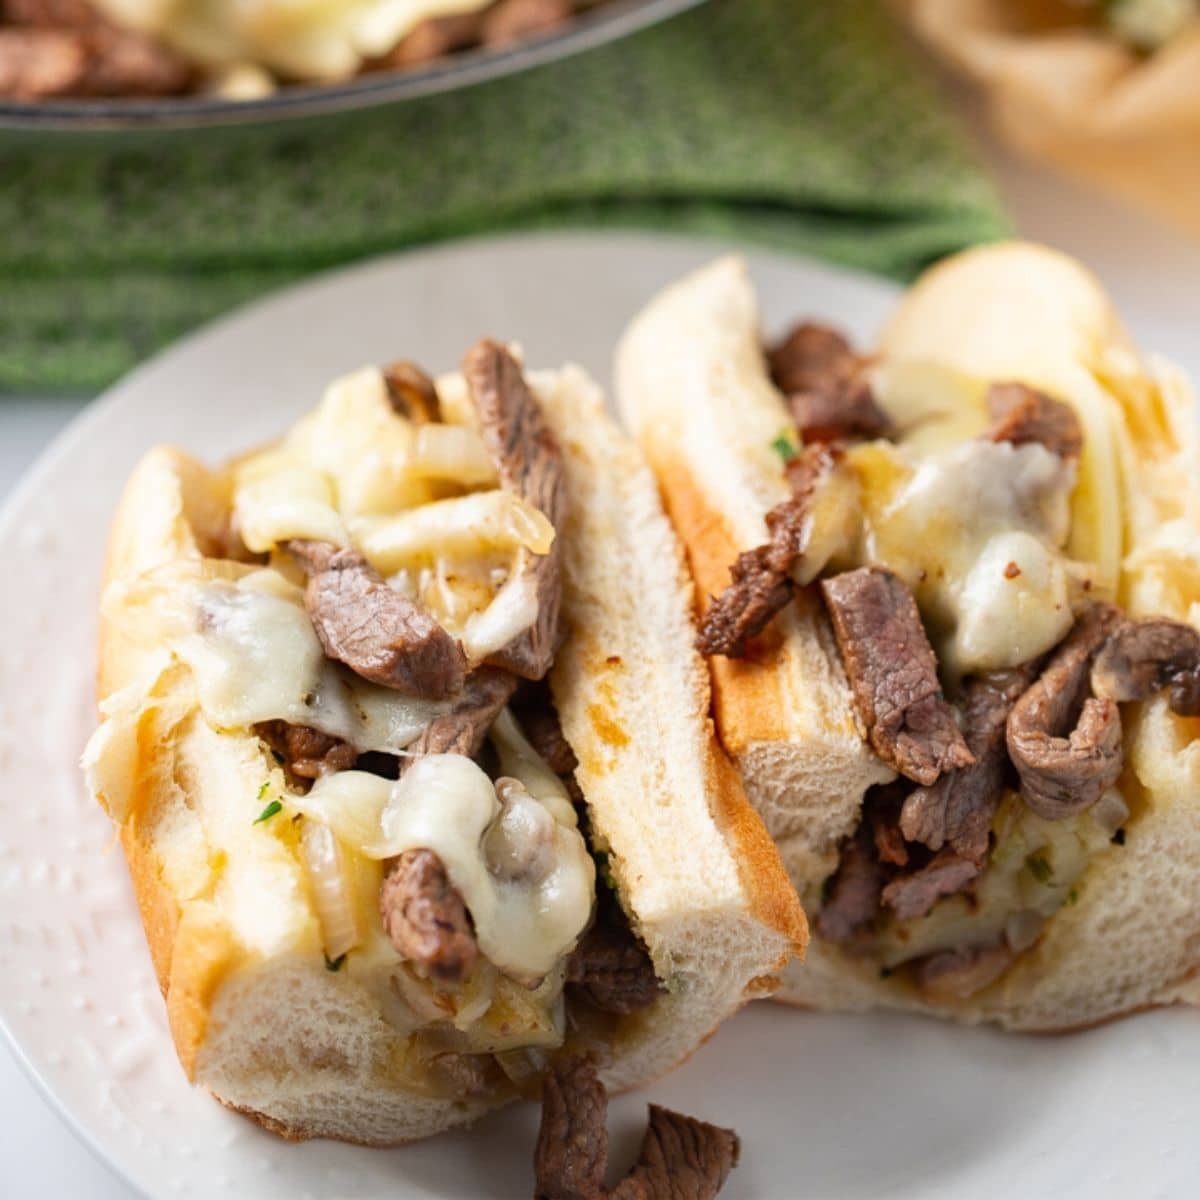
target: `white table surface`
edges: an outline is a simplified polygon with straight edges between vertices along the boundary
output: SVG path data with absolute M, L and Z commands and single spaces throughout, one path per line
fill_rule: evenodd
M 1179 361 L 1200 379 L 1200 245 L 1186 243 L 1170 229 L 1106 196 L 1016 161 L 984 138 L 984 151 L 1022 234 L 1056 246 L 1081 258 L 1096 271 L 1115 299 L 1139 343 Z M 0 1194 L 14 1200 L 48 1197 L 76 1200 L 126 1200 L 135 1194 L 75 1139 L 6 1050 L 0 1051 Z M 0 396 L 0 499 L 4 498 L 39 452 L 85 403 L 81 400 L 49 399 L 26 400 Z

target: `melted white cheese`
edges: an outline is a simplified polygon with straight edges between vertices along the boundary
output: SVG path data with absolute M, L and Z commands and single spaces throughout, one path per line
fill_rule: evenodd
M 1074 480 L 1073 468 L 1040 444 L 1020 445 L 970 440 L 916 459 L 906 448 L 874 443 L 851 450 L 847 460 L 861 475 L 864 521 L 859 561 L 886 564 L 912 588 L 936 644 L 941 664 L 951 675 L 1016 666 L 1054 646 L 1071 626 L 1068 561 L 1061 549 L 1070 531 L 1069 500 Z
M 435 755 L 416 760 L 396 783 L 358 771 L 342 771 L 317 780 L 308 796 L 295 798 L 295 808 L 309 816 L 328 822 L 343 842 L 370 858 L 390 858 L 410 849 L 429 849 L 438 855 L 471 914 L 482 954 L 502 972 L 524 981 L 540 980 L 572 949 L 590 919 L 595 887 L 594 864 L 576 824 L 573 808 L 556 796 L 526 792 L 503 814 L 495 785 L 473 761 L 459 755 Z M 525 856 L 531 860 L 530 870 L 514 873 L 510 864 Z
M 263 721 L 278 719 L 315 728 L 349 742 L 360 750 L 396 752 L 408 745 L 445 706 L 410 698 L 359 679 L 327 660 L 303 605 L 302 591 L 274 570 L 263 569 L 235 581 L 211 580 L 195 586 L 189 598 L 193 617 L 193 628 L 173 645 L 174 653 L 191 668 L 201 708 L 208 722 L 218 728 L 244 728 Z

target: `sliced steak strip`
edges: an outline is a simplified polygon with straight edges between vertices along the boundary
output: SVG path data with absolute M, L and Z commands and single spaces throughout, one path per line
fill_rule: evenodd
M 427 18 L 421 21 L 388 53 L 375 63 L 381 67 L 411 67 L 431 62 L 456 52 L 479 45 L 482 35 L 482 15 L 478 11 Z
M 394 410 L 400 415 L 416 423 L 432 423 L 441 421 L 440 401 L 434 380 L 416 364 L 408 360 L 400 360 L 385 366 L 382 370 L 389 400 Z
M 473 758 L 479 753 L 489 729 L 514 692 L 518 681 L 508 672 L 486 667 L 477 670 L 468 677 L 463 690 L 450 710 L 434 718 L 414 742 L 407 747 L 402 765 L 417 757 L 432 754 L 457 754 Z
M 482 25 L 482 42 L 488 46 L 500 46 L 523 39 L 546 34 L 569 20 L 573 14 L 573 0 L 500 0 L 484 11 Z
M 868 823 L 864 821 L 857 832 L 843 844 L 838 869 L 830 881 L 828 895 L 817 915 L 817 929 L 823 939 L 836 943 L 846 942 L 872 922 L 878 913 L 884 880 L 884 870 L 875 854 Z
M 777 387 L 787 395 L 794 421 L 805 443 L 837 441 L 891 436 L 894 431 L 889 419 L 876 402 L 864 371 L 864 360 L 857 355 L 843 335 L 831 328 L 810 321 L 796 326 L 767 356 L 771 376 Z
M 649 1007 L 661 993 L 661 987 L 646 947 L 634 934 L 623 910 L 609 887 L 600 881 L 597 890 L 597 913 L 594 921 L 568 960 L 566 975 L 571 995 L 602 1011 L 624 1015 Z
M 982 868 L 988 849 L 991 824 L 1010 775 L 1006 741 L 1006 724 L 1010 710 L 1035 677 L 1035 665 L 1010 671 L 988 673 L 968 680 L 964 691 L 962 707 L 964 738 L 976 761 L 972 765 L 944 773 L 933 785 L 915 789 L 905 799 L 900 817 L 900 827 L 905 838 L 939 852 L 947 844 L 959 855 Z
M 349 743 L 308 726 L 291 724 L 282 720 L 271 720 L 256 724 L 252 729 L 281 761 L 289 785 L 306 790 L 315 779 L 332 772 L 349 769 L 356 765 L 359 755 Z
M 462 647 L 425 609 L 388 585 L 360 552 L 313 540 L 291 540 L 286 546 L 309 578 L 304 602 L 326 654 L 371 682 L 429 700 L 442 700 L 458 694 L 463 688 L 467 663 Z
M 898 920 L 909 920 L 926 915 L 939 898 L 957 893 L 978 876 L 980 865 L 957 854 L 953 849 L 946 847 L 924 866 L 896 877 L 883 888 L 881 898 L 883 903 L 893 909 Z
M 1094 657 L 1123 619 L 1117 608 L 1100 603 L 1085 612 L 1051 658 L 1038 680 L 1021 696 L 1009 715 L 1006 729 L 1008 753 L 1020 777 L 1023 797 L 1033 811 L 1046 819 L 1062 819 L 1089 808 L 1119 776 L 1122 768 L 1122 734 L 1117 701 L 1090 696 L 1090 669 Z
M 548 670 L 558 646 L 560 627 L 562 530 L 568 504 L 560 449 L 514 357 L 502 346 L 485 338 L 468 350 L 461 368 L 478 418 L 481 434 L 503 487 L 543 513 L 558 533 L 547 554 L 537 556 L 521 549 L 516 570 L 531 579 L 538 601 L 538 615 L 533 625 L 488 660 L 493 665 L 503 667 L 524 678 L 540 679 Z
M 991 385 L 988 392 L 987 401 L 993 424 L 987 435 L 990 441 L 1019 445 L 1037 442 L 1062 458 L 1077 458 L 1082 451 L 1083 435 L 1077 415 L 1070 406 L 1022 383 L 1008 382 Z
M 1122 623 L 1111 635 L 1095 659 L 1091 674 L 1092 689 L 1096 696 L 1120 702 L 1146 699 L 1164 688 L 1169 689 L 1169 702 L 1173 711 L 1182 716 L 1200 716 L 1200 631 L 1189 625 L 1162 617 Z
M 714 1200 L 738 1159 L 741 1145 L 735 1133 L 653 1105 L 649 1109 L 649 1122 L 636 1165 L 611 1191 L 604 1185 L 608 1164 L 607 1097 L 593 1065 L 584 1058 L 561 1058 L 544 1080 L 541 1121 L 535 1152 L 535 1200 Z
M 963 1001 L 996 981 L 1013 962 L 1014 953 L 1005 945 L 966 947 L 936 953 L 914 962 L 912 966 L 913 978 L 924 999 L 935 1004 L 950 1004 Z
M 821 587 L 858 712 L 866 726 L 871 745 L 882 760 L 913 781 L 929 786 L 945 771 L 973 764 L 974 758 L 938 685 L 936 658 L 924 630 L 914 597 L 905 584 L 893 573 L 880 567 L 865 567 L 821 581 Z
M 793 495 L 768 512 L 766 519 L 770 542 L 740 554 L 731 569 L 732 584 L 718 597 L 713 599 L 703 619 L 696 643 L 702 654 L 737 658 L 745 655 L 748 640 L 760 633 L 792 597 L 795 584 L 791 573 L 805 553 L 812 537 L 812 515 L 817 489 L 836 467 L 840 455 L 829 448 L 817 445 L 805 447 L 787 467 Z
M 460 893 L 453 886 L 439 857 L 429 850 L 414 849 L 402 853 L 390 866 L 381 888 L 379 905 L 385 931 L 398 953 L 405 959 L 421 965 L 434 978 L 445 983 L 461 983 L 470 975 L 479 954 L 471 920 Z

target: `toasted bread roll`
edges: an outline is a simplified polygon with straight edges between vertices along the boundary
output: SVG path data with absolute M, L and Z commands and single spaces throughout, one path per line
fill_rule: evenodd
M 768 993 L 805 937 L 804 920 L 773 846 L 712 735 L 706 670 L 692 647 L 691 584 L 651 476 L 634 445 L 605 417 L 600 392 L 576 367 L 529 378 L 546 427 L 539 445 L 560 472 L 566 513 L 556 524 L 496 484 L 462 375 L 438 380 L 442 421 L 415 425 L 389 405 L 383 374 L 371 369 L 339 381 L 281 443 L 212 471 L 175 449 L 151 450 L 130 479 L 113 526 L 102 605 L 99 676 L 101 723 L 84 757 L 90 784 L 119 829 L 180 1060 L 190 1079 L 282 1136 L 393 1145 L 460 1125 L 536 1087 L 562 1045 L 594 1057 L 608 1086 L 629 1087 L 669 1070 L 747 999 Z M 515 679 L 485 661 L 538 617 L 521 597 L 522 565 L 545 553 L 560 543 L 562 616 L 547 691 L 532 693 L 552 725 L 555 712 L 579 766 L 553 765 L 531 746 Z M 410 601 L 459 640 L 471 673 L 458 700 L 422 699 L 355 674 L 356 656 L 370 638 L 403 650 L 414 621 L 376 603 L 380 586 L 403 588 Z M 341 662 L 325 658 L 305 601 L 336 623 L 337 578 L 317 592 L 288 548 L 295 538 L 341 547 L 320 561 L 352 573 L 349 592 L 371 596 L 379 623 L 337 639 Z M 620 977 L 586 991 L 588 966 L 576 962 L 600 920 L 644 979 L 606 1008 L 588 998 L 613 994 Z M 486 342 L 471 353 L 507 354 Z
M 804 1006 L 835 1009 L 901 1008 L 1037 1031 L 1085 1025 L 1146 1006 L 1200 998 L 1194 979 L 1200 969 L 1200 726 L 1194 716 L 1200 595 L 1200 468 L 1192 394 L 1176 368 L 1138 356 L 1096 280 L 1067 257 L 1018 242 L 972 250 L 931 269 L 902 299 L 871 357 L 854 356 L 843 339 L 806 326 L 766 358 L 755 297 L 744 265 L 725 258 L 667 289 L 630 325 L 617 354 L 619 409 L 653 465 L 701 595 L 698 618 L 714 647 L 748 599 L 750 554 L 767 563 L 772 546 L 789 601 L 738 658 L 710 655 L 717 729 L 777 843 L 817 932 L 804 962 L 789 969 L 780 998 Z M 940 678 L 974 760 L 920 780 L 874 753 L 880 702 L 894 726 L 932 737 L 928 712 L 894 707 L 922 692 L 913 675 L 924 657 L 893 593 L 914 596 Z M 802 543 L 780 558 L 782 517 L 810 413 L 822 414 L 812 432 L 841 463 L 842 509 L 814 510 Z M 870 592 L 847 575 L 869 568 L 893 581 Z M 840 620 L 835 646 L 826 609 L 851 604 L 855 621 Z M 885 417 L 865 432 L 854 415 L 873 406 Z M 815 579 L 839 579 L 821 600 Z

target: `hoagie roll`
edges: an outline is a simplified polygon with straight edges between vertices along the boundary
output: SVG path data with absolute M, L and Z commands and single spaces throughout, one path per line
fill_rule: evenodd
M 509 349 L 485 340 L 468 352 L 461 372 L 433 381 L 407 362 L 345 376 L 279 441 L 211 470 L 175 448 L 151 450 L 130 478 L 114 522 L 100 615 L 100 724 L 84 755 L 90 785 L 119 830 L 181 1063 L 189 1078 L 281 1135 L 392 1145 L 462 1124 L 520 1095 L 535 1095 L 553 1060 L 586 1055 L 608 1087 L 627 1088 L 669 1070 L 747 999 L 770 991 L 806 929 L 776 852 L 712 735 L 706 670 L 692 646 L 690 579 L 640 452 L 605 416 L 598 388 L 576 367 L 526 374 Z
M 780 998 L 823 1009 L 901 1008 L 1040 1031 L 1084 1025 L 1144 1006 L 1199 998 L 1194 978 L 1200 963 L 1200 469 L 1192 395 L 1177 369 L 1137 353 L 1096 281 L 1077 263 L 1038 246 L 1011 243 L 971 250 L 932 269 L 903 297 L 873 352 L 858 353 L 838 331 L 811 321 L 764 346 L 756 298 L 743 264 L 726 258 L 667 289 L 632 323 L 618 351 L 618 405 L 652 463 L 698 586 L 698 643 L 710 661 L 718 732 L 781 851 L 815 929 L 805 962 L 790 968 Z M 797 297 L 797 308 L 819 312 L 820 297 Z

